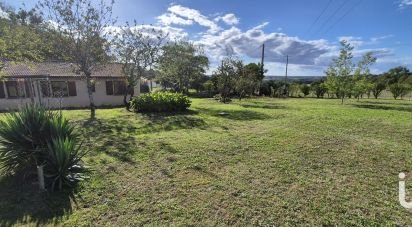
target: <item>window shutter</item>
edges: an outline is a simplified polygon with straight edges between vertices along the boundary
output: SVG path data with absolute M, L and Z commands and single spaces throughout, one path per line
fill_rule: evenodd
M 106 95 L 113 95 L 113 81 L 106 81 Z
M 68 90 L 69 96 L 77 96 L 76 85 L 75 81 L 68 81 Z
M 0 98 L 5 98 L 5 95 L 4 84 L 1 80 L 0 82 Z

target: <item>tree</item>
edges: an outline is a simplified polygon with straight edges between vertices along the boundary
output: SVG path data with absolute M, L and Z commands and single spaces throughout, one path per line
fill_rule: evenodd
M 116 35 L 114 43 L 115 55 L 116 61 L 122 64 L 122 72 L 127 80 L 127 88 L 124 95 L 124 103 L 127 109 L 129 108 L 127 97 L 130 93 L 130 98 L 134 97 L 134 87 L 137 86 L 141 78 L 151 72 L 154 65 L 158 61 L 160 49 L 166 37 L 162 31 L 152 29 L 149 34 L 143 34 L 142 31 L 137 27 L 136 22 L 132 28 L 127 22 L 126 26 L 121 28 L 120 33 Z
M 353 59 L 352 51 L 354 47 L 349 44 L 345 39 L 339 43 L 341 43 L 341 47 L 339 57 L 334 59 L 332 63 L 326 71 L 327 77 L 326 81 L 327 81 L 326 85 L 328 86 L 328 90 L 336 92 L 337 97 L 341 99 L 342 104 L 345 97 L 350 96 L 352 86 L 352 82 L 351 73 L 353 72 L 353 68 L 352 57 Z
M 305 97 L 310 94 L 310 90 L 311 90 L 309 85 L 307 84 L 302 84 L 300 87 L 300 91 L 304 94 L 304 98 Z
M 410 71 L 405 67 L 400 66 L 391 69 L 386 73 L 383 76 L 386 81 L 390 91 L 395 99 L 400 98 L 398 97 L 402 98 L 407 94 L 408 94 L 411 88 L 411 85 L 409 80 L 411 80 Z
M 205 56 L 201 47 L 198 47 L 189 42 L 183 41 L 176 41 L 163 46 L 162 51 L 162 55 L 159 59 L 159 73 L 158 78 L 164 87 L 172 87 L 175 91 L 187 93 L 191 82 L 200 78 L 206 71 L 209 65 L 209 62 L 207 56 Z
M 217 86 L 220 96 L 220 101 L 221 101 L 225 103 L 229 101 L 230 101 L 230 96 L 235 89 L 237 80 L 238 80 L 240 75 L 241 75 L 243 69 L 243 65 L 242 61 L 235 58 L 231 56 L 230 56 L 223 59 L 221 64 L 218 68 L 214 73 L 214 76 L 217 80 Z
M 4 18 L 0 18 L 0 71 L 10 63 L 34 62 L 41 61 L 45 58 L 43 50 L 44 50 L 44 41 L 39 34 L 40 26 L 39 24 L 35 24 L 23 23 L 19 20 L 15 18 L 16 13 L 10 9 L 5 9 L 11 19 Z M 34 10 L 30 10 L 32 15 L 38 15 Z M 4 9 L 6 7 L 0 7 Z
M 409 93 L 410 89 L 411 89 L 409 85 L 404 83 L 398 82 L 396 83 L 392 83 L 394 84 L 389 85 L 389 89 L 395 99 L 399 98 L 398 97 L 402 98 Z
M 236 91 L 238 94 L 240 101 L 243 96 L 249 95 L 250 96 L 254 94 L 259 87 L 263 78 L 262 77 L 261 67 L 260 64 L 251 63 L 243 67 L 243 63 L 241 69 L 239 69 L 239 74 L 240 72 L 239 78 L 236 83 Z
M 326 86 L 325 85 L 323 79 L 320 80 L 316 81 L 315 81 L 311 83 L 310 87 L 312 91 L 316 96 L 318 98 L 323 98 L 325 93 L 327 92 Z
M 95 119 L 95 108 L 93 96 L 93 88 L 92 75 L 96 68 L 102 65 L 110 59 L 107 53 L 110 46 L 108 43 L 108 33 L 104 30 L 115 22 L 111 17 L 112 11 L 113 1 L 108 5 L 102 0 L 96 5 L 93 0 L 72 0 L 68 1 L 58 0 L 42 0 L 39 5 L 49 13 L 47 16 L 53 21 L 56 26 L 50 26 L 53 31 L 58 31 L 65 41 L 61 51 L 67 53 L 68 59 L 76 66 L 76 70 L 82 73 L 86 79 L 88 91 L 88 95 L 90 103 L 91 119 Z
M 372 86 L 372 93 L 376 100 L 379 97 L 383 90 L 384 91 L 386 89 L 387 85 L 385 81 L 382 77 L 377 77 L 373 79 Z
M 370 72 L 369 68 L 372 64 L 376 62 L 376 57 L 374 57 L 372 52 L 368 52 L 363 56 L 361 61 L 358 62 L 358 65 L 353 77 L 354 83 L 354 85 L 352 91 L 354 95 L 358 100 L 359 102 L 359 98 L 364 94 L 370 90 L 373 85 L 372 84 L 370 76 Z

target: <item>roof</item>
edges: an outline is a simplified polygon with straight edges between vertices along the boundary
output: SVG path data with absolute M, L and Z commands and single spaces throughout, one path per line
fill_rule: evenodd
M 70 63 L 46 62 L 44 63 L 22 64 L 9 64 L 5 67 L 3 72 L 5 77 L 25 78 L 29 78 L 46 77 L 44 76 L 53 77 L 82 77 L 82 74 L 76 70 L 76 66 Z M 113 63 L 97 67 L 94 73 L 92 73 L 92 77 L 101 78 L 114 78 L 123 77 L 122 72 L 121 64 Z

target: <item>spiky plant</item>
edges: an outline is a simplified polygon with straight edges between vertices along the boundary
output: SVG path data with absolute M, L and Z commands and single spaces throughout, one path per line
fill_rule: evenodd
M 44 158 L 43 154 L 44 148 L 47 143 L 47 138 L 51 137 L 48 129 L 49 125 L 49 119 L 53 117 L 53 113 L 47 111 L 45 108 L 38 105 L 26 105 L 17 112 L 6 114 L 4 118 L 0 122 L 0 171 L 4 174 L 9 174 L 29 166 L 34 166 L 43 162 Z
M 80 161 L 84 154 L 80 150 L 78 135 L 74 131 L 75 127 L 58 112 L 49 111 L 45 107 L 34 104 L 28 104 L 19 110 L 18 112 L 6 114 L 5 118 L 0 121 L 0 174 L 12 174 L 22 169 L 43 165 L 45 169 L 47 180 L 51 182 L 52 189 L 56 189 L 56 183 L 60 190 L 63 185 L 71 185 L 75 182 L 82 179 L 85 169 L 80 165 Z
M 74 140 L 67 138 L 58 138 L 52 140 L 48 145 L 48 153 L 47 164 L 45 167 L 45 176 L 50 180 L 51 190 L 57 189 L 61 190 L 64 185 L 72 186 L 79 181 L 84 179 L 87 172 L 87 169 L 81 164 L 81 159 L 86 153 L 81 151 L 81 145 L 78 145 Z

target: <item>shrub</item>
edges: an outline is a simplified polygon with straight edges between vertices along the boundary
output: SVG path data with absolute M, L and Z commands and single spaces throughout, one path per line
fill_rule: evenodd
M 82 156 L 80 152 L 75 152 L 71 151 L 69 155 L 62 155 L 66 151 L 62 150 L 57 141 L 69 141 L 73 146 L 78 143 L 78 138 L 74 131 L 74 126 L 59 113 L 50 111 L 40 105 L 31 104 L 23 107 L 18 112 L 6 114 L 5 118 L 0 121 L 0 174 L 11 174 L 24 169 L 34 169 L 36 166 L 43 165 L 48 172 L 48 176 L 59 176 L 59 188 L 68 182 L 66 179 L 79 173 L 78 168 L 83 168 L 79 163 Z M 56 157 L 64 157 L 64 162 L 56 161 Z M 53 152 L 49 152 L 51 148 Z
M 86 169 L 84 167 L 81 163 L 81 158 L 86 154 L 80 151 L 81 146 L 76 144 L 75 140 L 67 138 L 57 138 L 48 143 L 48 149 L 47 164 L 45 167 L 45 175 L 50 182 L 51 188 L 53 190 L 57 187 L 60 191 L 63 185 L 73 186 L 77 182 L 84 179 L 84 173 L 86 173 Z
M 131 107 L 134 111 L 139 112 L 168 112 L 183 111 L 187 110 L 190 106 L 191 102 L 188 97 L 178 93 L 164 92 L 157 92 L 153 93 L 145 94 L 135 97 L 131 101 Z

